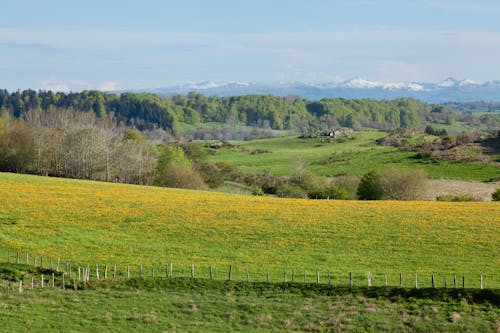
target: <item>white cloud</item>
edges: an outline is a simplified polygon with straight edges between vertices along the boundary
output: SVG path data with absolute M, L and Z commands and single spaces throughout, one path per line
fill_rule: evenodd
M 121 90 L 119 83 L 111 81 L 101 82 L 97 87 L 97 89 L 103 91 L 110 91 Z

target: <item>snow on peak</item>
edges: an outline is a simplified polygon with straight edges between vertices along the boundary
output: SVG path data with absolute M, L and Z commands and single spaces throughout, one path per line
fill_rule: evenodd
M 468 86 L 481 85 L 482 83 L 468 79 L 466 79 L 461 81 L 460 80 L 459 86 Z
M 437 84 L 438 87 L 443 88 L 447 88 L 455 86 L 460 82 L 455 79 L 450 77 Z
M 380 82 L 365 80 L 367 79 L 357 77 L 349 80 L 341 84 L 341 86 L 352 88 L 376 88 L 381 86 L 382 85 Z

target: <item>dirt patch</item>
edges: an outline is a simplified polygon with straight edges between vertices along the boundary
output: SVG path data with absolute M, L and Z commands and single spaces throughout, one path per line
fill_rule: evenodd
M 473 182 L 469 181 L 447 180 L 428 180 L 427 186 L 427 190 L 425 194 L 425 200 L 436 200 L 436 197 L 440 195 L 454 195 L 452 196 L 470 194 L 475 200 L 482 201 L 492 201 L 492 194 L 496 188 L 500 188 L 500 182 L 490 183 Z

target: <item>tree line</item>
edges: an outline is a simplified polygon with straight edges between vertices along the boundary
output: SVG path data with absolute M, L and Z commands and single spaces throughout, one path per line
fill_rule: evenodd
M 420 127 L 431 122 L 452 124 L 458 120 L 468 122 L 472 124 L 483 123 L 493 128 L 498 125 L 498 119 L 487 115 L 463 115 L 449 107 L 436 104 L 432 105 L 410 98 L 377 101 L 368 99 L 325 98 L 318 101 L 311 101 L 294 96 L 282 97 L 267 95 L 253 95 L 228 97 L 206 96 L 195 93 L 165 97 L 147 93 L 123 93 L 119 95 L 97 91 L 87 91 L 67 93 L 47 91 L 35 91 L 30 89 L 10 93 L 6 90 L 0 90 L 0 111 L 10 112 L 15 118 L 20 118 L 30 110 L 39 109 L 46 111 L 53 109 L 71 109 L 90 113 L 99 119 L 111 114 L 119 124 L 137 129 L 141 131 L 148 130 L 161 129 L 174 136 L 182 135 L 180 123 L 195 125 L 210 122 L 214 122 L 245 125 L 276 130 L 287 130 L 303 133 L 337 127 L 361 128 L 366 127 L 381 129 L 406 128 Z

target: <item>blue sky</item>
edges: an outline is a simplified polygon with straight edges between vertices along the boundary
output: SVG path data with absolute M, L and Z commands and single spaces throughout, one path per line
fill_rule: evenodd
M 307 0 L 254 0 L 250 1 L 204 0 L 163 1 L 95 0 L 66 1 L 60 0 L 3 0 L 0 4 L 0 87 L 12 90 L 29 88 L 58 90 L 155 88 L 174 84 L 209 80 L 269 83 L 276 82 L 327 82 L 359 77 L 380 81 L 413 81 L 436 82 L 448 77 L 481 81 L 500 79 L 500 0 L 398 0 L 353 0 L 349 1 Z

